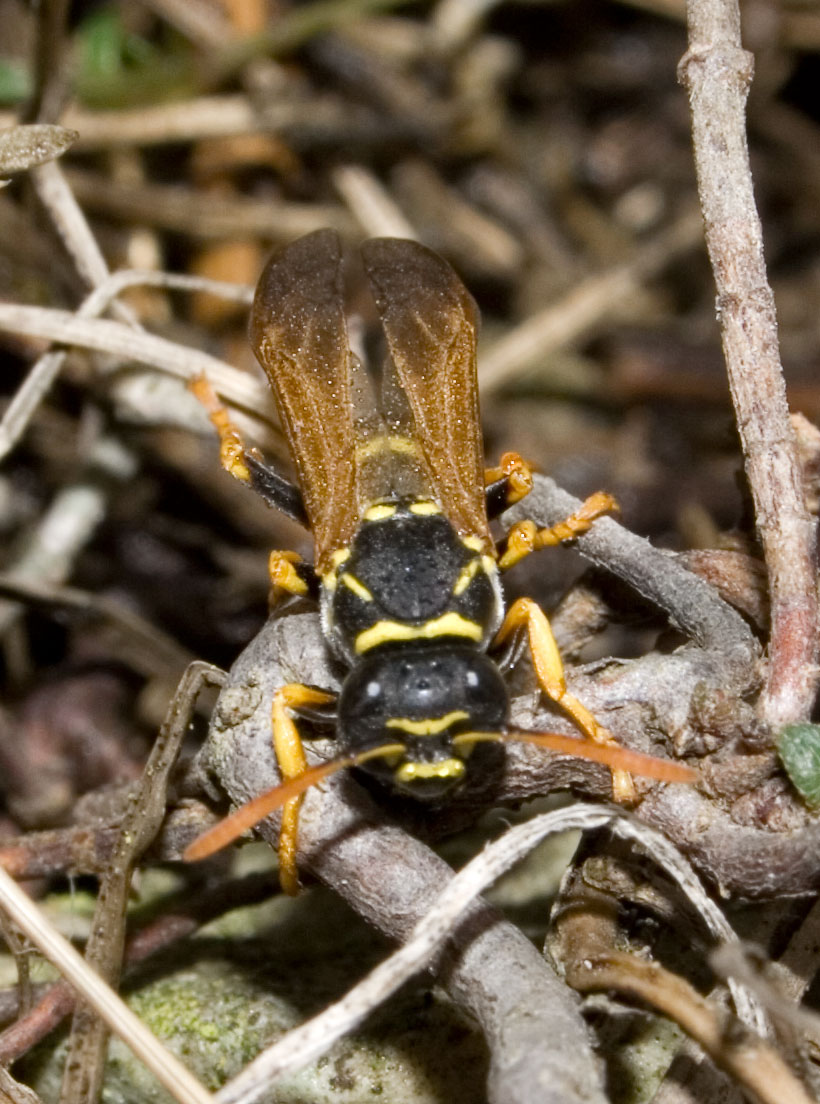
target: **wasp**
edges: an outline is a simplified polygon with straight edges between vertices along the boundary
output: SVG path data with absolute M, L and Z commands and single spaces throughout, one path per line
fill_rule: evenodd
M 250 340 L 270 382 L 298 478 L 296 487 L 268 465 L 255 449 L 249 449 L 205 379 L 193 384 L 221 437 L 221 465 L 275 508 L 310 528 L 315 546 L 312 565 L 290 551 L 272 552 L 269 567 L 273 587 L 318 601 L 323 637 L 331 653 L 348 671 L 338 694 L 300 683 L 282 686 L 273 697 L 271 735 L 284 784 L 249 803 L 192 844 L 185 857 L 201 859 L 282 806 L 279 879 L 288 893 L 298 889 L 296 858 L 299 804 L 305 790 L 341 767 L 361 767 L 387 786 L 435 807 L 474 772 L 487 768 L 479 744 L 518 739 L 603 761 L 612 768 L 615 800 L 632 799 L 631 771 L 667 781 L 692 781 L 694 773 L 684 766 L 622 749 L 568 688 L 548 618 L 534 601 L 522 597 L 505 610 L 500 576 L 532 551 L 576 537 L 616 503 L 603 492 L 589 497 L 576 514 L 548 529 L 521 521 L 497 544 L 489 522 L 532 488 L 531 468 L 515 453 L 506 454 L 497 468 L 484 471 L 476 369 L 477 305 L 448 262 L 415 241 L 385 238 L 366 240 L 360 251 L 389 352 L 377 384 L 350 350 L 342 284 L 342 253 L 337 233 L 322 229 L 290 244 L 270 260 L 259 281 L 250 317 Z M 503 668 L 525 635 L 540 687 L 576 724 L 586 739 L 512 729 Z M 341 754 L 331 761 L 308 768 L 295 717 L 330 709 Z

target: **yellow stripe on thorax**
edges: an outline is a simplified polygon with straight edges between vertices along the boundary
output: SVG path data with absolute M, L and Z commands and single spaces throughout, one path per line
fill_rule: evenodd
M 340 581 L 353 593 L 363 601 L 368 602 L 373 601 L 373 595 L 371 591 L 353 575 L 349 572 L 345 572 L 340 576 Z
M 443 636 L 463 637 L 478 642 L 482 639 L 483 630 L 480 624 L 470 620 L 455 612 L 451 611 L 439 617 L 428 621 L 420 625 L 410 625 L 406 623 L 386 620 L 377 622 L 357 636 L 355 644 L 356 654 L 362 654 L 377 646 L 385 643 L 427 639 L 432 639 Z

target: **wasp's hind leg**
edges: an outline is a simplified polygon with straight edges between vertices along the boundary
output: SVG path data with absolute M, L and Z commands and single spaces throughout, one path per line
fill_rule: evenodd
M 302 741 L 290 711 L 308 707 L 325 705 L 334 701 L 336 695 L 299 683 L 290 683 L 275 692 L 272 708 L 272 722 L 273 744 L 278 766 L 285 782 L 304 773 L 307 767 Z M 282 809 L 279 848 L 279 874 L 281 887 L 286 894 L 295 895 L 300 891 L 296 857 L 298 842 L 298 822 L 300 809 L 303 798 L 299 796 L 288 801 Z
M 521 598 L 514 602 L 508 611 L 495 639 L 494 644 L 502 644 L 517 631 L 526 629 L 534 668 L 539 684 L 544 692 L 571 717 L 582 731 L 596 743 L 614 746 L 618 746 L 610 732 L 598 723 L 592 713 L 573 695 L 567 690 L 562 661 L 548 618 L 533 599 Z M 618 802 L 629 803 L 636 799 L 631 775 L 625 770 L 612 769 L 613 798 Z
M 223 468 L 236 478 L 250 486 L 271 506 L 305 526 L 308 522 L 301 491 L 266 463 L 259 451 L 245 446 L 238 428 L 232 420 L 226 407 L 220 402 L 207 377 L 200 375 L 190 382 L 190 389 L 208 412 L 211 421 L 219 434 L 220 444 L 220 461 Z
M 539 529 L 532 520 L 521 521 L 512 526 L 505 539 L 498 548 L 499 569 L 504 572 L 533 552 L 571 540 L 584 533 L 598 517 L 619 509 L 614 497 L 605 492 L 596 492 L 584 501 L 578 511 L 553 526 Z

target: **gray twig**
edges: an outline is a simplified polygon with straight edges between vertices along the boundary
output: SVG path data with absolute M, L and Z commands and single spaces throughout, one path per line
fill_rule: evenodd
M 774 298 L 767 279 L 760 222 L 754 199 L 745 130 L 745 103 L 752 76 L 752 56 L 742 49 L 738 0 L 689 0 L 687 5 L 688 47 L 678 70 L 690 98 L 696 169 L 707 243 L 718 292 L 718 309 L 728 376 L 769 577 L 771 620 L 768 677 L 759 704 L 760 718 L 775 726 L 809 718 L 818 687 L 818 609 L 815 523 L 806 510 L 779 355 Z

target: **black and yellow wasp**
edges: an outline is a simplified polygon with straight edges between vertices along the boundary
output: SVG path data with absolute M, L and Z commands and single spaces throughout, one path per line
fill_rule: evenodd
M 631 797 L 631 771 L 671 781 L 692 779 L 685 767 L 622 750 L 566 687 L 559 654 L 546 616 L 531 599 L 519 599 L 505 612 L 499 575 L 533 550 L 576 536 L 615 504 L 608 495 L 596 494 L 562 524 L 541 531 L 531 522 L 518 523 L 497 547 L 488 520 L 531 489 L 530 469 L 516 454 L 506 454 L 499 468 L 484 472 L 476 372 L 477 306 L 450 266 L 432 251 L 410 240 L 372 239 L 362 245 L 363 261 L 390 351 L 377 388 L 350 349 L 344 308 L 341 247 L 336 233 L 324 229 L 294 242 L 272 258 L 259 280 L 251 315 L 250 339 L 272 387 L 297 474 L 298 490 L 247 448 L 204 379 L 193 385 L 220 433 L 222 465 L 282 512 L 310 527 L 316 548 L 312 566 L 291 552 L 272 552 L 269 570 L 274 586 L 318 600 L 326 645 L 348 672 L 338 695 L 300 683 L 282 686 L 274 696 L 271 729 L 284 784 L 250 803 L 193 844 L 186 857 L 201 858 L 283 805 L 279 876 L 289 892 L 298 886 L 295 859 L 300 793 L 330 773 L 348 765 L 361 766 L 388 785 L 426 802 L 439 802 L 483 762 L 475 746 L 487 741 L 526 740 L 609 763 L 616 799 Z M 572 717 L 589 740 L 511 730 L 508 721 L 508 692 L 496 657 L 525 631 L 541 688 Z M 293 715 L 321 707 L 333 709 L 341 757 L 309 769 Z

